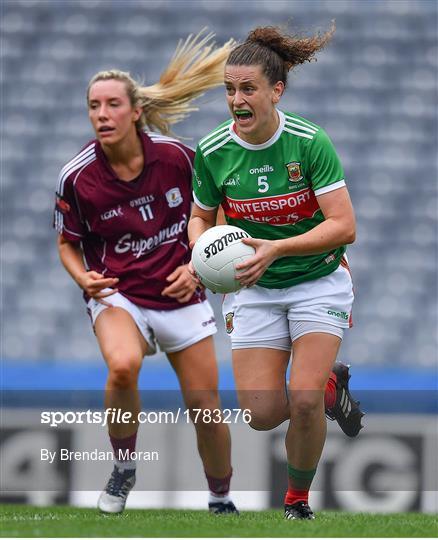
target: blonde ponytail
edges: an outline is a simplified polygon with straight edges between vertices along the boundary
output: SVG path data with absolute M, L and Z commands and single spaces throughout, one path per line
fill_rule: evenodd
M 192 101 L 204 94 L 204 92 L 223 83 L 224 71 L 224 65 L 235 43 L 232 39 L 219 48 L 215 48 L 211 41 L 215 34 L 210 33 L 202 37 L 205 29 L 195 36 L 191 35 L 184 42 L 180 41 L 174 54 L 168 66 L 161 75 L 159 82 L 151 86 L 140 88 L 140 103 L 144 112 L 144 124 L 151 129 L 157 129 L 166 135 L 170 130 L 170 125 L 181 121 L 192 111 L 198 109 L 191 105 Z
M 170 62 L 157 83 L 150 86 L 143 87 L 131 77 L 129 73 L 118 70 L 101 71 L 92 78 L 88 86 L 87 95 L 87 101 L 91 87 L 96 81 L 113 79 L 124 82 L 128 96 L 133 107 L 140 106 L 143 111 L 137 123 L 137 128 L 142 129 L 146 127 L 152 131 L 157 130 L 164 134 L 171 133 L 170 126 L 186 118 L 191 111 L 198 110 L 192 104 L 193 100 L 203 95 L 206 91 L 223 83 L 224 69 L 225 63 L 235 43 L 231 38 L 221 48 L 216 48 L 212 39 L 215 35 L 211 33 L 204 35 L 207 29 L 203 29 L 196 36 L 190 35 L 184 42 L 180 41 Z

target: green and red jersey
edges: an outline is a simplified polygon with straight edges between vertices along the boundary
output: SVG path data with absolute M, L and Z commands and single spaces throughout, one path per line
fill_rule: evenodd
M 345 186 L 343 169 L 333 145 L 324 130 L 315 124 L 294 114 L 278 111 L 280 122 L 277 131 L 267 142 L 257 145 L 250 144 L 241 139 L 236 133 L 233 120 L 226 121 L 200 141 L 196 151 L 193 184 L 195 202 L 205 210 L 213 209 L 222 203 L 228 223 L 242 228 L 255 238 L 272 240 L 289 238 L 305 233 L 325 220 L 317 201 L 317 196 Z M 267 288 L 281 288 L 288 287 L 329 274 L 337 268 L 345 250 L 344 246 L 331 251 L 315 255 L 282 257 L 273 262 L 257 284 Z

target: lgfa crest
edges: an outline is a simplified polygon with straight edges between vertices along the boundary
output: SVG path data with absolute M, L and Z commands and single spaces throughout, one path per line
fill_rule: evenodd
M 297 182 L 303 179 L 303 177 L 301 169 L 301 164 L 302 163 L 293 161 L 286 164 L 286 167 L 288 172 L 289 180 L 292 182 Z
M 169 207 L 175 207 L 180 205 L 183 201 L 183 199 L 179 188 L 177 187 L 176 187 L 171 189 L 166 192 L 166 197 Z

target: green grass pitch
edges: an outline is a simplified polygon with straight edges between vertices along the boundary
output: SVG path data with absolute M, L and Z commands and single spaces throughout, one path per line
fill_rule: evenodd
M 316 520 L 303 522 L 283 520 L 281 510 L 272 510 L 256 512 L 246 510 L 239 516 L 213 516 L 204 511 L 160 510 L 128 510 L 120 515 L 102 515 L 97 510 L 66 507 L 41 508 L 19 505 L 0 505 L 1 520 L 0 537 L 254 537 L 436 537 L 438 532 L 437 516 L 411 513 L 382 515 L 372 514 L 357 514 L 342 512 L 318 512 Z

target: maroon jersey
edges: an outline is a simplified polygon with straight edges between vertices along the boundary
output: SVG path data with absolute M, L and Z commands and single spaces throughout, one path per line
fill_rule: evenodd
M 162 291 L 168 284 L 166 277 L 177 267 L 190 261 L 187 230 L 191 206 L 191 183 L 194 152 L 177 140 L 156 133 L 141 134 L 144 156 L 144 167 L 139 177 L 129 182 L 120 180 L 109 164 L 99 142 L 95 140 L 88 143 L 77 156 L 64 166 L 59 177 L 54 218 L 54 227 L 69 242 L 81 242 L 87 269 L 96 271 L 106 276 L 119 278 L 118 289 L 123 295 L 140 306 L 155 309 L 175 309 L 204 300 L 205 296 L 197 291 L 187 304 L 181 304 L 172 298 L 160 295 Z

